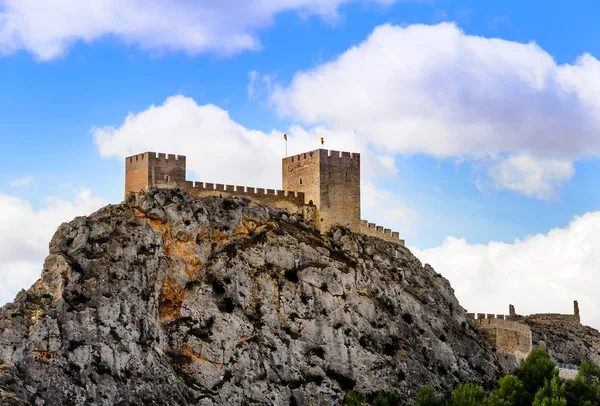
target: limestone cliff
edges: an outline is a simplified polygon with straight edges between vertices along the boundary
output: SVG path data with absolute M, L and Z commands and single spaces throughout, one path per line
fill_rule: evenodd
M 108 206 L 87 217 L 81 217 L 61 226 L 53 237 L 41 277 L 28 291 L 22 291 L 13 302 L 0 308 L 0 399 L 4 404 L 67 405 L 188 405 L 239 404 L 312 405 L 339 404 L 348 389 L 368 394 L 381 389 L 396 391 L 404 400 L 412 399 L 422 385 L 429 384 L 444 392 L 450 391 L 457 382 L 468 380 L 490 386 L 501 376 L 495 360 L 457 300 L 448 281 L 400 245 L 338 229 L 325 237 L 285 210 L 256 205 L 246 199 L 192 198 L 180 190 L 153 190 L 129 196 L 124 204 Z
M 529 325 L 532 331 L 532 340 L 534 345 L 542 345 L 546 347 L 549 353 L 556 362 L 578 366 L 584 361 L 591 360 L 600 366 L 600 332 L 594 328 L 580 324 L 579 322 L 571 322 L 564 320 L 557 319 L 549 321 L 533 316 L 523 317 L 523 322 Z

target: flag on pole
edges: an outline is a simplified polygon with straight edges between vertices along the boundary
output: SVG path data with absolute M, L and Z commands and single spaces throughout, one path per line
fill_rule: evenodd
M 284 134 L 283 136 L 285 141 L 287 141 L 287 134 Z
M 324 145 L 324 139 L 322 136 L 320 139 L 322 145 Z

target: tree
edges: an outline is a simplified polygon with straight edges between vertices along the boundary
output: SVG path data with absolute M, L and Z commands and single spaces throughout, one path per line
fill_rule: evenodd
M 590 361 L 585 361 L 580 366 L 578 374 L 574 380 L 567 382 L 566 387 L 566 397 L 568 405 L 577 406 L 596 405 L 600 404 L 600 369 L 597 365 Z
M 377 395 L 374 399 L 372 405 L 375 406 L 398 406 L 400 405 L 400 401 L 397 396 L 393 393 L 382 391 L 377 394 Z
M 412 406 L 442 406 L 442 402 L 441 398 L 437 394 L 434 388 L 429 386 L 422 387 L 417 396 L 416 402 Z
M 477 385 L 467 382 L 458 385 L 452 394 L 448 403 L 448 406 L 482 406 L 485 396 L 484 390 L 481 386 Z
M 486 406 L 528 406 L 531 404 L 527 402 L 527 397 L 522 383 L 515 375 L 506 375 L 499 380 L 499 388 L 491 392 L 489 397 L 486 401 Z
M 600 383 L 600 367 L 591 361 L 585 361 L 580 364 L 578 373 L 576 379 L 582 379 L 585 383 L 590 384 L 596 384 Z
M 565 395 L 565 385 L 558 376 L 554 376 L 551 381 L 546 380 L 543 386 L 536 393 L 532 406 L 567 406 L 567 401 Z
M 364 397 L 357 393 L 353 391 L 351 391 L 346 394 L 344 398 L 344 406 L 361 406 L 366 405 L 366 401 Z
M 543 387 L 546 381 L 550 382 L 555 376 L 558 376 L 558 370 L 544 347 L 536 346 L 525 360 L 524 360 L 516 371 L 515 374 L 523 384 L 526 395 L 526 401 L 529 405 L 533 400 L 535 395 L 539 389 Z

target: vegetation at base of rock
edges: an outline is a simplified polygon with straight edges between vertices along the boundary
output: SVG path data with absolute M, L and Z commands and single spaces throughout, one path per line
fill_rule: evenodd
M 482 405 L 485 397 L 485 392 L 481 386 L 468 382 L 459 384 L 451 395 L 449 400 L 446 404 L 449 406 L 471 406 Z
M 440 396 L 436 393 L 435 389 L 430 386 L 425 385 L 420 391 L 417 396 L 416 402 L 413 404 L 416 406 L 442 406 L 443 402 Z
M 433 387 L 426 385 L 421 388 L 412 406 L 572 406 L 600 406 L 600 367 L 589 360 L 581 364 L 577 375 L 574 380 L 564 381 L 558 376 L 558 370 L 546 350 L 542 347 L 536 347 L 513 374 L 506 375 L 499 380 L 497 388 L 493 389 L 487 396 L 482 386 L 468 382 L 460 383 L 453 391 L 445 396 L 438 394 Z M 344 401 L 344 406 L 391 405 L 399 404 L 393 394 L 383 391 L 371 396 L 349 391 Z
M 558 370 L 547 351 L 542 347 L 539 346 L 534 348 L 525 361 L 519 367 L 514 375 L 522 382 L 525 393 L 525 400 L 529 405 L 533 400 L 538 390 L 542 387 L 546 381 L 550 381 L 556 376 L 558 376 Z
M 347 393 L 344 399 L 343 406 L 364 406 L 368 405 L 377 406 L 399 406 L 403 405 L 399 397 L 395 394 L 391 392 L 383 391 L 378 392 L 369 396 L 362 395 L 352 391 Z

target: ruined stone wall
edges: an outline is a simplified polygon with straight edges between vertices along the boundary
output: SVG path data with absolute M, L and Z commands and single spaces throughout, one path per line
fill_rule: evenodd
M 237 186 L 199 182 L 185 181 L 184 188 L 188 194 L 199 197 L 216 196 L 226 197 L 231 196 L 245 197 L 259 204 L 264 204 L 276 207 L 284 208 L 293 213 L 301 212 L 305 199 L 304 193 L 293 191 L 276 190 L 241 186 Z M 167 184 L 163 184 L 163 187 L 171 187 Z M 157 186 L 161 187 L 161 183 Z
M 125 158 L 125 195 L 131 192 L 138 192 L 149 188 L 156 185 L 160 182 L 179 186 L 183 187 L 185 183 L 186 171 L 186 157 L 169 154 L 150 152 L 144 153 Z
M 401 245 L 405 245 L 405 241 L 399 238 L 399 233 L 375 224 L 374 223 L 370 223 L 366 220 L 361 220 L 360 227 L 360 231 L 361 233 L 397 243 Z
M 327 230 L 336 225 L 344 226 L 356 232 L 360 230 L 360 154 L 320 149 L 319 153 L 320 167 L 320 196 L 319 213 L 322 230 Z
M 476 318 L 474 313 L 469 313 L 468 316 L 475 321 L 476 326 L 480 331 L 488 344 L 497 351 L 502 353 L 515 355 L 518 361 L 526 357 L 532 351 L 532 333 L 530 327 L 525 324 L 508 320 L 506 315 L 499 315 L 478 313 Z
M 527 319 L 535 322 L 539 324 L 551 325 L 558 324 L 579 324 L 580 322 L 579 317 L 574 315 L 560 314 L 548 313 L 546 314 L 537 314 L 526 316 Z
M 521 319 L 525 318 L 529 321 L 544 325 L 561 325 L 580 324 L 580 315 L 578 303 L 576 300 L 573 303 L 573 314 L 542 313 L 538 314 L 534 314 L 527 316 L 521 316 L 517 315 L 512 304 L 509 306 L 509 310 L 513 319 Z

